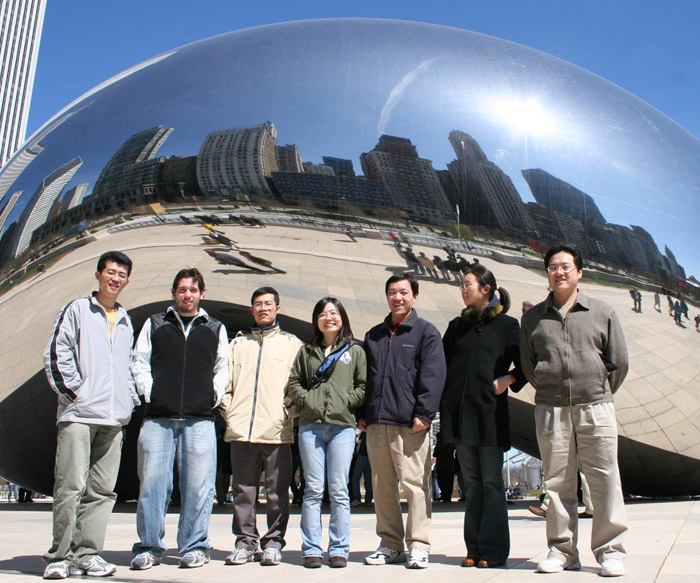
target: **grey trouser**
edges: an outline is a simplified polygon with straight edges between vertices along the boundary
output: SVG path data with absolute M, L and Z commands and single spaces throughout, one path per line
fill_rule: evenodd
M 289 518 L 289 487 L 291 479 L 291 448 L 289 444 L 276 445 L 233 441 L 231 445 L 231 455 L 233 474 L 232 486 L 233 494 L 233 533 L 236 537 L 235 547 L 256 551 L 259 543 L 262 548 L 275 547 L 281 549 L 287 544 L 284 539 Z M 256 524 L 256 503 L 260 478 L 264 470 L 265 476 L 267 523 L 268 531 L 263 537 L 259 536 Z
M 430 439 L 428 431 L 413 432 L 411 428 L 377 424 L 372 424 L 367 429 L 367 449 L 372 471 L 372 481 L 377 521 L 376 531 L 381 540 L 381 545 L 394 550 L 404 550 L 404 537 L 409 551 L 415 546 L 430 551 L 429 534 L 430 530 L 432 505 L 431 482 L 431 462 Z M 408 504 L 408 512 L 405 531 L 398 489 L 402 489 Z
M 102 553 L 108 520 L 116 499 L 114 491 L 120 463 L 123 431 L 121 426 L 94 425 L 75 422 L 63 422 L 58 424 L 58 429 L 53 498 L 53 540 L 50 550 L 42 556 L 47 563 L 66 559 L 77 562 Z
M 535 417 L 538 443 L 544 467 L 546 492 L 549 499 L 546 529 L 550 553 L 570 559 L 578 558 L 577 542 L 578 526 L 577 472 L 579 467 L 588 481 L 593 508 L 591 548 L 599 564 L 606 558 L 624 559 L 625 551 L 622 543 L 627 531 L 625 511 L 617 458 L 618 435 L 614 403 L 604 403 L 570 406 L 535 405 Z

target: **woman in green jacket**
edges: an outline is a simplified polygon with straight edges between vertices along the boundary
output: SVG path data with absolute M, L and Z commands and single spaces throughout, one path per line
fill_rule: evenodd
M 340 301 L 326 296 L 315 305 L 312 317 L 314 338 L 300 350 L 290 376 L 290 387 L 293 398 L 299 409 L 299 444 L 305 479 L 305 486 L 301 520 L 302 552 L 305 568 L 321 568 L 323 557 L 323 549 L 321 543 L 321 507 L 324 488 L 324 476 L 328 476 L 328 487 L 331 504 L 328 553 L 331 568 L 346 567 L 349 553 L 350 537 L 350 506 L 348 490 L 348 476 L 355 444 L 356 409 L 363 403 L 366 379 L 366 358 L 362 347 L 354 342 L 347 314 Z

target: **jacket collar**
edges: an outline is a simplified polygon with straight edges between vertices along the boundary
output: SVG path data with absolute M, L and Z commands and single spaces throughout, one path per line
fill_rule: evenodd
M 403 328 L 412 328 L 418 318 L 417 310 L 414 307 L 411 312 L 401 323 L 396 330 Z M 384 326 L 389 330 L 393 329 L 392 321 L 392 317 L 391 313 L 384 319 Z
M 503 312 L 503 306 L 499 304 L 488 305 L 484 310 L 477 310 L 476 308 L 468 306 L 463 309 L 461 313 L 461 317 L 464 321 L 476 323 L 477 322 L 483 323 L 488 322 L 494 319 Z
M 96 296 L 97 292 L 93 292 L 88 298 L 92 305 L 98 309 L 102 312 L 106 314 L 106 308 L 96 300 Z M 119 303 L 115 303 L 115 308 L 117 309 L 119 317 L 123 317 L 127 315 L 126 310 Z
M 184 326 L 179 314 L 177 311 L 176 306 L 172 305 L 167 308 L 166 313 L 166 319 L 175 320 L 184 330 Z M 201 319 L 205 322 L 208 321 L 209 317 L 208 313 L 204 309 L 200 307 L 197 314 L 190 323 L 193 324 L 198 320 Z
M 264 338 L 280 331 L 280 326 L 278 321 L 275 321 L 275 323 L 269 326 L 262 328 L 255 326 L 251 327 L 251 333 L 255 336 Z
M 573 305 L 571 309 L 574 310 L 578 306 L 584 310 L 590 310 L 590 299 L 578 288 L 578 294 L 576 300 Z M 551 309 L 558 311 L 556 307 L 553 302 L 553 292 L 550 292 L 547 297 L 543 303 L 543 307 L 545 312 Z

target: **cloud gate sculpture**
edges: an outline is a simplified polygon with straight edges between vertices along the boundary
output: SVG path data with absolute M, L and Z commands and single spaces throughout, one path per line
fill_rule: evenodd
M 623 486 L 628 494 L 659 496 L 700 494 L 700 335 L 693 320 L 700 304 L 697 218 L 700 214 L 700 141 L 657 110 L 613 84 L 567 62 L 520 45 L 468 31 L 419 23 L 381 20 L 339 19 L 277 24 L 229 33 L 178 48 L 138 65 L 95 88 L 48 121 L 0 172 L 0 316 L 5 325 L 0 362 L 0 475 L 40 492 L 52 491 L 56 400 L 43 375 L 42 354 L 55 314 L 61 305 L 92 290 L 97 256 L 110 248 L 125 251 L 135 263 L 130 285 L 120 298 L 138 329 L 146 317 L 168 303 L 171 278 L 181 266 L 197 266 L 207 278 L 206 309 L 225 323 L 230 336 L 249 324 L 249 292 L 262 285 L 274 285 L 282 295 L 283 325 L 306 339 L 312 306 L 324 294 L 342 298 L 358 336 L 386 315 L 383 283 L 389 274 L 415 267 L 422 287 L 417 310 L 443 330 L 460 309 L 460 294 L 453 276 L 417 266 L 395 246 L 392 237 L 429 258 L 446 258 L 444 246 L 489 265 L 517 303 L 544 299 L 547 289 L 540 254 L 557 241 L 581 247 L 587 260 L 582 285 L 587 294 L 613 304 L 621 318 L 631 354 L 631 372 L 616 398 Z M 514 446 L 536 456 L 531 387 L 511 398 Z M 117 490 L 123 499 L 136 496 L 135 442 L 141 417 L 137 411 L 129 427 Z M 679 326 L 669 314 L 668 296 L 690 307 Z M 641 290 L 642 309 L 634 309 L 629 291 Z

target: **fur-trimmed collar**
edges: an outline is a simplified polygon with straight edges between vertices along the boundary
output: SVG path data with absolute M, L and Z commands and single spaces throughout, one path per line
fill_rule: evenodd
M 461 313 L 461 317 L 468 322 L 487 322 L 492 320 L 502 313 L 503 309 L 503 305 L 497 304 L 489 306 L 483 310 L 478 310 L 472 306 L 465 307 Z

